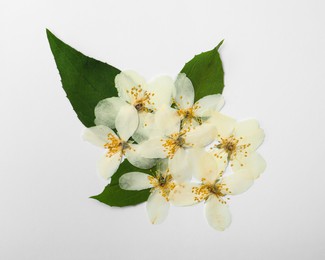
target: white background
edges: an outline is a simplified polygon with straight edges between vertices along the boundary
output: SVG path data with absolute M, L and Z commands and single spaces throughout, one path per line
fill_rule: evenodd
M 324 113 L 325 109 L 325 6 L 322 0 L 286 0 L 144 1 L 84 1 L 17 1 L 13 0 L 0 2 L 1 37 L 0 42 L 0 141 L 0 260 L 89 259 L 268 259 L 324 259 L 325 221 L 324 201 L 325 195 L 325 137 Z M 239 119 L 258 118 L 266 133 L 266 139 L 260 150 L 268 164 L 267 170 L 247 193 L 232 199 L 230 203 L 233 219 L 231 227 L 226 232 L 217 232 L 208 226 L 204 217 L 203 205 L 187 208 L 172 208 L 166 222 L 157 226 L 149 225 L 144 204 L 128 208 L 111 208 L 87 197 L 100 193 L 106 183 L 96 173 L 95 164 L 101 152 L 79 138 L 83 129 L 61 87 L 60 78 L 46 38 L 45 28 L 48 28 L 60 38 L 85 54 L 109 63 L 121 69 L 134 69 L 149 79 L 160 74 L 168 74 L 174 77 L 193 55 L 211 49 L 224 39 L 224 44 L 220 50 L 224 64 L 226 86 L 224 92 L 226 103 L 223 112 Z

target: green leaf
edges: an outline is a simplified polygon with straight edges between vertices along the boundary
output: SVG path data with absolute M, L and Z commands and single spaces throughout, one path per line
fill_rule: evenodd
M 124 190 L 119 187 L 119 179 L 123 174 L 134 171 L 147 173 L 148 174 L 152 174 L 150 170 L 146 170 L 140 169 L 132 165 L 126 160 L 125 160 L 120 166 L 116 173 L 112 176 L 111 183 L 105 187 L 104 191 L 101 194 L 90 197 L 110 206 L 114 206 L 121 207 L 135 205 L 147 201 L 150 193 L 150 189 L 147 189 L 139 191 L 130 191 Z
M 193 59 L 186 63 L 181 72 L 186 74 L 189 79 L 191 80 L 195 90 L 195 101 L 207 95 L 217 94 L 222 93 L 224 86 L 224 72 L 221 59 L 218 50 L 221 45 L 222 45 L 223 41 L 221 41 L 215 48 L 209 51 L 196 55 Z
M 121 71 L 107 64 L 84 55 L 63 42 L 48 30 L 47 31 L 47 37 L 61 77 L 63 87 L 71 103 L 81 122 L 87 127 L 94 126 L 94 109 L 99 101 L 108 97 L 117 96 L 117 91 L 114 82 L 115 76 Z

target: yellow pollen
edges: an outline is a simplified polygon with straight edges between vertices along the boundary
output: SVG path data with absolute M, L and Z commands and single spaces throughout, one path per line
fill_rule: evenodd
M 133 86 L 130 91 L 126 91 L 131 95 L 133 101 L 132 102 L 133 106 L 139 111 L 143 111 L 150 112 L 150 109 L 147 108 L 148 105 L 153 105 L 153 103 L 151 101 L 151 97 L 155 96 L 153 95 L 155 94 L 144 90 L 143 89 L 141 85 L 136 85 L 138 86 Z
M 149 182 L 152 184 L 153 188 L 153 189 L 158 190 L 161 195 L 168 201 L 169 201 L 169 195 L 170 193 L 175 187 L 176 186 L 171 175 L 170 176 L 169 171 L 168 169 L 165 173 L 161 173 L 157 171 L 155 176 L 148 176 Z
M 223 190 L 227 191 L 227 193 L 231 193 L 231 191 L 227 188 L 225 184 L 216 182 L 217 183 L 210 183 L 205 181 L 205 179 L 202 179 L 202 185 L 198 187 L 192 187 L 192 192 L 195 196 L 194 199 L 196 202 L 200 202 L 204 200 L 206 200 L 211 196 L 216 196 L 220 203 L 225 204 L 226 204 L 226 197 L 225 199 L 226 194 L 222 193 L 222 189 Z
M 104 144 L 104 148 L 107 149 L 106 157 L 111 157 L 115 154 L 119 152 L 121 153 L 121 157 L 125 152 L 125 150 L 130 149 L 132 149 L 131 148 L 128 143 L 123 141 L 113 134 L 111 133 L 110 132 L 107 136 L 107 143 Z
M 221 139 L 220 144 L 219 144 L 215 146 L 216 148 L 221 149 L 226 153 L 227 153 L 228 160 L 232 161 L 236 159 L 237 161 L 237 155 L 242 154 L 245 158 L 246 156 L 247 158 L 248 154 L 247 148 L 252 144 L 242 144 L 238 143 L 244 138 L 242 137 L 237 138 L 232 135 L 227 138 L 223 138 L 219 135 L 217 136 Z M 216 153 L 215 155 L 217 158 L 221 158 L 221 155 Z M 243 166 L 243 163 L 239 162 L 240 165 Z M 230 165 L 233 166 L 233 164 Z
M 175 154 L 179 148 L 187 146 L 185 147 L 188 147 L 192 145 L 190 144 L 185 142 L 185 134 L 190 130 L 188 129 L 184 129 L 180 131 L 180 132 L 172 134 L 166 139 L 165 140 L 161 139 L 162 143 L 163 142 L 162 146 L 164 147 L 164 152 L 167 152 L 167 158 L 172 159 Z

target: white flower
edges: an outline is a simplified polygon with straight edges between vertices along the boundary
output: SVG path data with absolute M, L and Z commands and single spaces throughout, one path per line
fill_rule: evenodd
M 250 173 L 254 179 L 258 178 L 261 173 L 265 170 L 266 165 L 265 161 L 255 150 L 260 146 L 264 139 L 264 131 L 259 126 L 258 122 L 255 120 L 247 120 L 240 122 L 219 113 L 214 113 L 207 122 L 214 124 L 217 130 L 217 139 L 219 144 L 215 146 L 215 157 L 222 159 L 223 163 L 229 163 L 234 172 L 244 169 Z
M 145 80 L 135 72 L 131 71 L 124 71 L 117 75 L 115 79 L 115 86 L 117 89 L 119 97 L 106 98 L 98 103 L 95 109 L 95 125 L 106 125 L 111 128 L 115 128 L 115 122 L 120 110 L 126 106 L 128 108 L 123 116 L 127 118 L 126 122 L 129 123 L 124 127 L 129 127 L 132 136 L 141 122 L 145 121 L 142 117 L 146 117 L 148 113 L 154 112 L 162 106 L 171 104 L 172 92 L 174 88 L 173 80 L 169 77 L 165 76 L 160 77 L 148 84 L 147 84 Z
M 226 176 L 223 175 L 223 164 L 218 164 L 218 160 L 210 153 L 204 151 L 199 158 L 201 167 L 200 171 L 196 171 L 196 178 L 200 180 L 200 183 L 188 182 L 176 186 L 170 194 L 170 198 L 172 203 L 177 206 L 187 206 L 204 201 L 205 201 L 205 213 L 208 223 L 217 230 L 222 231 L 226 229 L 231 224 L 231 215 L 227 203 L 228 199 L 228 195 L 236 195 L 245 192 L 253 183 L 253 179 L 246 171 L 242 171 Z
M 119 183 L 121 188 L 127 190 L 141 190 L 151 188 L 149 197 L 147 203 L 147 212 L 150 220 L 152 224 L 157 224 L 162 223 L 165 219 L 167 217 L 170 205 L 169 200 L 170 193 L 176 186 L 175 177 L 169 170 L 167 167 L 166 160 L 163 161 L 163 162 L 157 165 L 157 170 L 154 176 L 140 172 L 130 172 L 125 174 L 120 177 Z
M 202 123 L 202 120 L 209 117 L 213 111 L 220 111 L 224 105 L 224 101 L 223 97 L 219 94 L 209 95 L 204 97 L 200 99 L 194 103 L 194 97 L 195 95 L 193 86 L 189 78 L 187 78 L 185 74 L 181 72 L 178 76 L 175 82 L 175 94 L 174 101 L 177 110 L 177 114 L 181 117 L 182 121 L 182 125 L 187 127 L 191 126 L 195 126 Z
M 168 124 L 167 121 L 170 116 L 164 116 L 165 126 L 161 126 L 161 135 L 155 135 L 147 140 L 139 144 L 139 148 L 138 150 L 140 155 L 146 158 L 169 158 L 169 167 L 172 172 L 179 175 L 178 178 L 182 178 L 184 181 L 191 178 L 193 169 L 194 169 L 196 160 L 191 153 L 192 148 L 204 149 L 209 144 L 213 142 L 215 138 L 215 128 L 213 125 L 205 123 L 191 129 L 180 129 L 179 124 L 175 123 Z
M 144 169 L 150 168 L 154 165 L 155 161 L 151 159 L 143 158 L 138 154 L 137 150 L 138 146 L 129 141 L 128 141 L 132 134 L 132 127 L 128 127 L 128 117 L 124 116 L 126 111 L 130 108 L 124 105 L 120 110 L 115 123 L 118 135 L 115 134 L 114 131 L 107 126 L 102 125 L 91 127 L 85 130 L 83 138 L 97 146 L 101 147 L 107 150 L 106 154 L 101 158 L 98 164 L 98 168 L 99 172 L 105 179 L 109 179 L 117 170 L 122 160 L 122 157 L 125 156 L 131 164 L 137 167 Z

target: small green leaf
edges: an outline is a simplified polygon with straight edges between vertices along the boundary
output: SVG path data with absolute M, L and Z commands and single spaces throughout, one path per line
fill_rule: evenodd
M 119 185 L 119 178 L 124 174 L 130 172 L 135 172 L 133 171 L 141 172 L 149 174 L 152 174 L 150 170 L 146 170 L 140 169 L 132 165 L 126 160 L 120 165 L 120 166 L 116 173 L 112 176 L 111 183 L 107 185 L 102 193 L 98 195 L 90 197 L 97 200 L 110 206 L 114 206 L 121 207 L 135 205 L 147 201 L 150 193 L 150 189 L 147 189 L 139 191 L 129 191 L 121 189 Z
M 186 63 L 181 72 L 186 74 L 189 79 L 191 80 L 195 90 L 195 101 L 196 101 L 205 96 L 209 95 L 222 93 L 224 86 L 224 73 L 221 59 L 218 50 L 221 45 L 222 45 L 223 41 L 221 41 L 215 48 L 209 51 L 196 55 L 193 59 Z
M 107 64 L 84 55 L 63 42 L 48 30 L 47 31 L 47 37 L 61 77 L 63 87 L 71 103 L 81 122 L 87 127 L 94 126 L 94 109 L 99 101 L 108 97 L 117 96 L 117 93 L 114 82 L 115 76 L 121 71 Z

